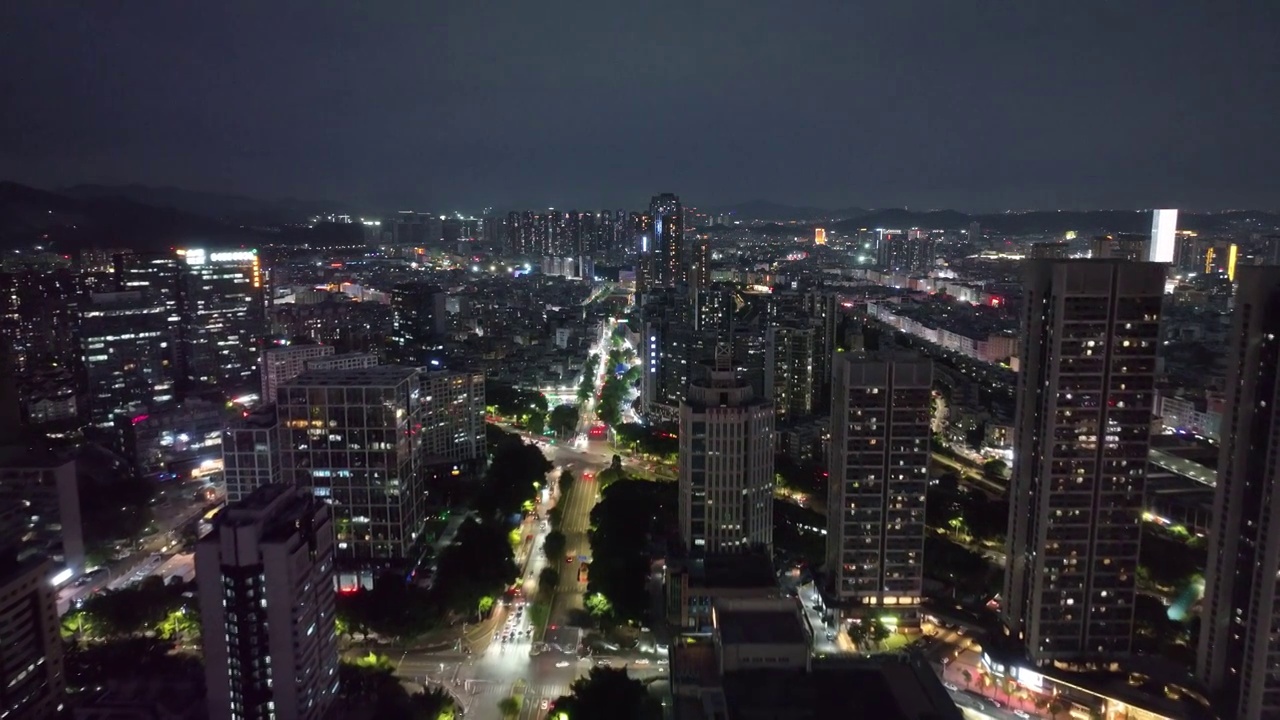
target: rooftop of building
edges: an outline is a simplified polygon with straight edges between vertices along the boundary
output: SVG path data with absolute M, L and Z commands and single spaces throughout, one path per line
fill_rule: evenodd
M 363 368 L 324 370 L 307 370 L 297 377 L 281 385 L 281 387 L 339 387 L 362 386 L 393 386 L 412 378 L 418 372 L 417 368 L 397 365 L 381 365 Z
M 724 644 L 806 645 L 809 640 L 802 621 L 796 608 L 785 609 L 743 608 L 722 608 L 717 606 L 715 611 L 716 627 Z
M 715 554 L 704 557 L 684 561 L 683 566 L 688 573 L 691 586 L 709 588 L 777 588 L 778 584 L 770 557 L 762 553 L 748 553 L 744 554 Z
M 879 720 L 959 720 L 962 715 L 925 661 L 901 656 L 880 656 L 866 659 L 817 659 L 810 670 L 768 669 L 738 671 L 725 674 L 722 683 L 730 717 L 748 720 L 755 718 L 863 718 Z
M 231 426 L 232 429 L 268 429 L 273 428 L 277 425 L 278 419 L 277 409 L 274 403 L 270 403 L 258 407 L 236 420 Z
M 263 539 L 292 534 L 299 520 L 312 513 L 322 502 L 307 492 L 299 490 L 293 486 L 281 484 L 267 484 L 259 487 L 239 501 L 226 506 L 213 519 L 215 528 L 224 526 L 240 527 L 264 522 Z M 217 538 L 212 533 L 208 537 Z

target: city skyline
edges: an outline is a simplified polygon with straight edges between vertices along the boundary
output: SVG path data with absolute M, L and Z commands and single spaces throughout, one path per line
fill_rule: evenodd
M 434 13 L 408 3 L 384 2 L 360 10 L 225 3 L 215 8 L 107 8 L 93 3 L 19 4 L 5 9 L 6 25 L 17 30 L 1 56 L 28 69 L 10 84 L 10 107 L 0 131 L 0 176 L 39 186 L 140 183 L 267 197 L 287 196 L 390 206 L 460 208 L 557 206 L 566 197 L 590 207 L 625 207 L 665 185 L 712 207 L 756 198 L 834 208 L 855 206 L 971 209 L 1121 207 L 1274 207 L 1277 187 L 1269 168 L 1280 162 L 1266 119 L 1280 114 L 1280 77 L 1267 55 L 1280 20 L 1275 6 L 1181 8 L 1177 13 L 1156 2 L 996 10 L 910 2 L 877 7 L 832 2 L 803 10 L 751 1 L 727 15 L 709 6 L 662 4 L 604 10 L 590 3 L 564 2 L 551 9 L 510 3 L 498 13 L 458 5 Z M 681 111 L 655 115 L 655 107 L 678 107 Z M 638 52 L 657 41 L 663 53 Z

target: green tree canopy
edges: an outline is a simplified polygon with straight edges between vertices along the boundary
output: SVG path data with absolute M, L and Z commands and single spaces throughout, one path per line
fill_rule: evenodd
M 629 677 L 625 669 L 596 667 L 591 670 L 588 676 L 577 680 L 571 685 L 571 694 L 557 700 L 555 706 L 556 715 L 562 713 L 570 720 L 659 720 L 662 716 L 661 703 L 649 694 L 641 682 Z
M 549 418 L 550 428 L 560 436 L 570 436 L 574 434 L 579 424 L 579 409 L 576 405 L 562 404 L 552 409 Z
M 553 530 L 548 532 L 544 540 L 543 545 L 544 552 L 549 561 L 554 563 L 564 556 L 567 543 L 567 539 L 564 533 L 558 530 Z
M 437 573 L 433 591 L 439 605 L 455 612 L 470 614 L 475 613 L 481 599 L 486 596 L 500 597 L 519 575 L 505 527 L 495 522 L 482 523 L 468 518 L 459 528 L 452 543 L 443 549 L 437 562 Z
M 601 489 L 601 500 L 591 512 L 592 529 L 589 535 L 593 558 L 587 593 L 603 595 L 613 607 L 614 616 L 620 620 L 642 620 L 650 604 L 645 582 L 649 573 L 649 543 L 652 537 L 666 537 L 673 533 L 676 522 L 676 486 L 672 483 L 655 483 L 633 480 L 619 480 Z

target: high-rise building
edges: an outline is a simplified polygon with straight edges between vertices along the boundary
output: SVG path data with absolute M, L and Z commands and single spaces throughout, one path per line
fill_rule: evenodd
M 1177 209 L 1158 209 L 1153 211 L 1153 220 L 1151 233 L 1148 243 L 1148 251 L 1146 259 L 1152 262 L 1173 263 L 1175 259 L 1176 241 Z
M 815 384 L 814 341 L 812 327 L 792 325 L 770 326 L 767 330 L 767 356 L 765 366 L 766 377 L 765 384 L 767 396 L 773 401 L 779 422 L 813 415 Z
M 13 511 L 4 518 L 10 532 L 23 541 L 19 555 L 25 557 L 37 553 L 52 560 L 58 570 L 68 568 L 77 573 L 85 567 L 85 547 L 75 459 L 18 446 L 0 448 L 0 504 Z M 7 550 L 0 541 L 0 551 Z
M 0 664 L 0 718 L 55 718 L 64 707 L 66 682 L 63 659 L 63 644 L 56 599 L 57 594 L 50 579 L 54 571 L 49 562 L 38 556 L 19 561 L 11 545 L 0 549 L 0 626 L 2 630 L 4 662 Z
M 814 239 L 815 245 L 827 245 L 827 234 L 825 228 L 815 228 L 815 234 Z
M 727 346 L 718 350 L 716 364 L 706 370 L 706 377 L 690 382 L 687 399 L 680 405 L 679 445 L 679 510 L 682 538 L 693 556 L 747 551 L 760 548 L 772 551 L 774 464 L 773 432 L 774 420 L 772 403 L 754 395 L 751 386 L 733 376 Z
M 673 287 L 687 282 L 686 268 L 684 254 L 684 213 L 679 197 L 669 192 L 652 197 L 649 213 L 653 223 L 653 263 L 652 286 Z
M 194 555 L 199 591 L 209 717 L 213 720 L 288 718 L 319 720 L 329 711 L 338 690 L 338 652 L 334 584 L 334 526 L 330 507 L 304 490 L 281 485 L 268 485 L 229 505 L 215 517 L 213 530 L 198 542 Z
M 1273 671 L 1280 663 L 1280 582 L 1280 531 L 1273 522 L 1280 512 L 1280 471 L 1276 466 L 1280 442 L 1280 267 L 1241 267 L 1239 273 L 1232 332 L 1227 348 L 1227 401 L 1220 452 L 1200 630 L 1197 674 L 1208 686 L 1222 716 L 1231 720 L 1280 717 L 1280 679 Z
M 442 371 L 428 371 L 420 370 L 422 397 L 425 408 L 424 420 L 422 429 L 424 453 L 429 459 L 442 459 L 456 463 L 482 464 L 487 456 L 486 440 L 485 377 L 482 373 L 473 373 Z
M 262 384 L 261 401 L 265 403 L 271 403 L 275 400 L 277 387 L 300 374 L 307 368 L 306 361 L 333 355 L 335 351 L 334 347 L 329 345 L 312 344 L 271 347 L 264 349 L 260 362 L 260 371 Z
M 395 286 L 391 291 L 392 327 L 391 341 L 394 346 L 394 359 L 400 362 L 417 365 L 425 363 L 425 354 L 441 340 L 447 329 L 446 293 L 437 286 L 425 283 L 410 283 Z
M 1155 394 L 1154 387 L 1165 269 L 1162 264 L 1111 260 L 1032 261 L 1027 274 L 1017 395 L 1015 450 L 1007 545 L 1008 567 L 1001 611 L 1008 633 L 1026 646 L 1037 663 L 1072 657 L 1112 657 L 1128 653 L 1131 647 L 1144 490 Z
M 0 335 L 8 337 L 13 349 L 14 369 L 25 372 L 74 368 L 79 355 L 77 324 L 80 284 L 72 271 L 62 268 L 46 272 L 31 270 L 0 274 Z
M 406 559 L 425 522 L 426 489 L 422 485 L 424 407 L 420 374 L 415 368 L 388 365 L 355 370 L 309 371 L 283 385 L 277 392 L 284 483 L 308 488 L 335 506 L 338 557 L 346 566 L 363 567 Z
M 878 259 L 880 266 L 889 271 L 903 273 L 924 273 L 933 267 L 936 255 L 936 242 L 927 232 L 915 229 L 905 232 L 892 229 L 876 230 L 878 237 Z
M 265 327 L 265 305 L 262 267 L 256 250 L 209 252 L 202 249 L 178 250 L 185 264 L 180 278 L 177 303 L 180 319 L 180 366 L 186 387 L 217 386 L 229 391 L 252 392 L 258 388 L 257 375 L 261 342 Z
M 827 568 L 837 598 L 876 616 L 887 611 L 913 615 L 922 599 L 925 512 L 931 433 L 932 362 L 909 356 L 880 356 L 859 352 L 839 354 L 834 370 L 829 460 Z
M 1029 250 L 1028 257 L 1032 259 L 1063 260 L 1070 258 L 1070 243 L 1063 241 L 1046 241 L 1032 243 Z
M 98 427 L 111 427 L 116 414 L 136 403 L 164 403 L 175 398 L 175 372 L 173 357 L 175 340 L 169 311 L 163 300 L 140 291 L 90 294 L 81 307 L 78 333 L 82 343 L 82 365 L 88 389 L 91 422 Z
M 711 261 L 710 238 L 706 235 L 695 235 L 690 244 L 690 260 L 688 264 L 688 283 L 695 288 L 706 288 L 711 286 Z
M 237 502 L 264 485 L 276 484 L 281 481 L 281 450 L 278 430 L 276 405 L 268 404 L 248 413 L 232 424 L 223 434 L 222 446 L 223 475 L 228 503 Z

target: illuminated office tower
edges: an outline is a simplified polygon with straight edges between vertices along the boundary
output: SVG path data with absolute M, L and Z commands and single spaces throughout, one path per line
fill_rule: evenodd
M 105 428 L 113 425 L 115 415 L 135 403 L 158 404 L 173 400 L 175 374 L 172 360 L 175 340 L 169 310 L 163 300 L 141 291 L 90 294 L 80 307 L 79 335 L 83 349 L 81 359 L 89 397 L 90 420 L 96 426 Z
M 679 442 L 679 510 L 682 538 L 694 557 L 712 554 L 745 552 L 757 548 L 772 549 L 774 465 L 773 434 L 774 420 L 772 403 L 755 396 L 750 385 L 734 377 L 727 347 L 717 348 L 715 365 L 706 371 L 706 377 L 689 383 L 687 397 L 680 407 Z
M 260 370 L 262 386 L 261 393 L 261 402 L 270 403 L 275 401 L 277 387 L 300 374 L 307 368 L 307 361 L 334 355 L 335 350 L 333 346 L 327 345 L 313 344 L 309 345 L 293 345 L 267 348 L 263 351 Z
M 815 228 L 815 236 L 814 241 L 816 245 L 822 246 L 827 244 L 827 231 L 823 228 Z
M 213 529 L 196 544 L 195 559 L 203 640 L 208 709 L 211 720 L 266 720 L 272 717 L 317 720 L 326 716 L 338 692 L 338 652 L 334 584 L 334 525 L 330 507 L 304 490 L 281 485 L 267 485 L 223 509 L 213 521 Z
M 421 378 L 416 368 L 398 366 L 378 366 L 353 370 L 310 370 L 282 385 L 277 393 L 281 443 L 283 483 L 305 487 L 333 504 L 336 516 L 338 558 L 346 565 L 362 569 L 407 559 L 425 521 L 426 492 L 422 485 L 424 407 Z
M 1008 566 L 1001 610 L 1008 634 L 1022 642 L 1036 663 L 1075 657 L 1104 658 L 1127 654 L 1131 649 L 1140 538 L 1165 269 L 1162 264 L 1116 260 L 1032 261 L 1027 274 L 1017 394 L 1015 450 L 1007 545 Z
M 1224 719 L 1280 718 L 1280 678 L 1274 673 L 1280 662 L 1280 531 L 1274 520 L 1280 516 L 1280 372 L 1280 267 L 1241 267 L 1228 350 L 1227 401 L 1221 445 L 1205 582 L 1196 674 L 1208 685 Z
M 264 334 L 265 320 L 262 270 L 256 250 L 232 251 L 206 251 L 202 249 L 178 250 L 185 264 L 179 282 L 177 303 L 180 319 L 180 366 L 187 389 L 214 386 L 237 392 L 252 392 L 258 389 L 257 375 L 261 340 Z
M 679 197 L 669 192 L 652 197 L 649 213 L 653 223 L 652 251 L 653 255 L 652 268 L 652 287 L 672 287 L 687 282 L 687 270 L 684 260 L 684 214 Z
M 925 536 L 925 504 L 931 436 L 930 413 L 932 385 L 932 362 L 912 357 L 878 356 L 859 352 L 839 354 L 834 370 L 829 461 L 827 567 L 836 597 L 873 613 L 898 611 L 910 616 L 920 604 L 923 588 L 923 555 Z
M 1175 257 L 1176 244 L 1177 209 L 1158 209 L 1153 211 L 1153 222 L 1148 247 L 1147 261 L 1173 264 Z

